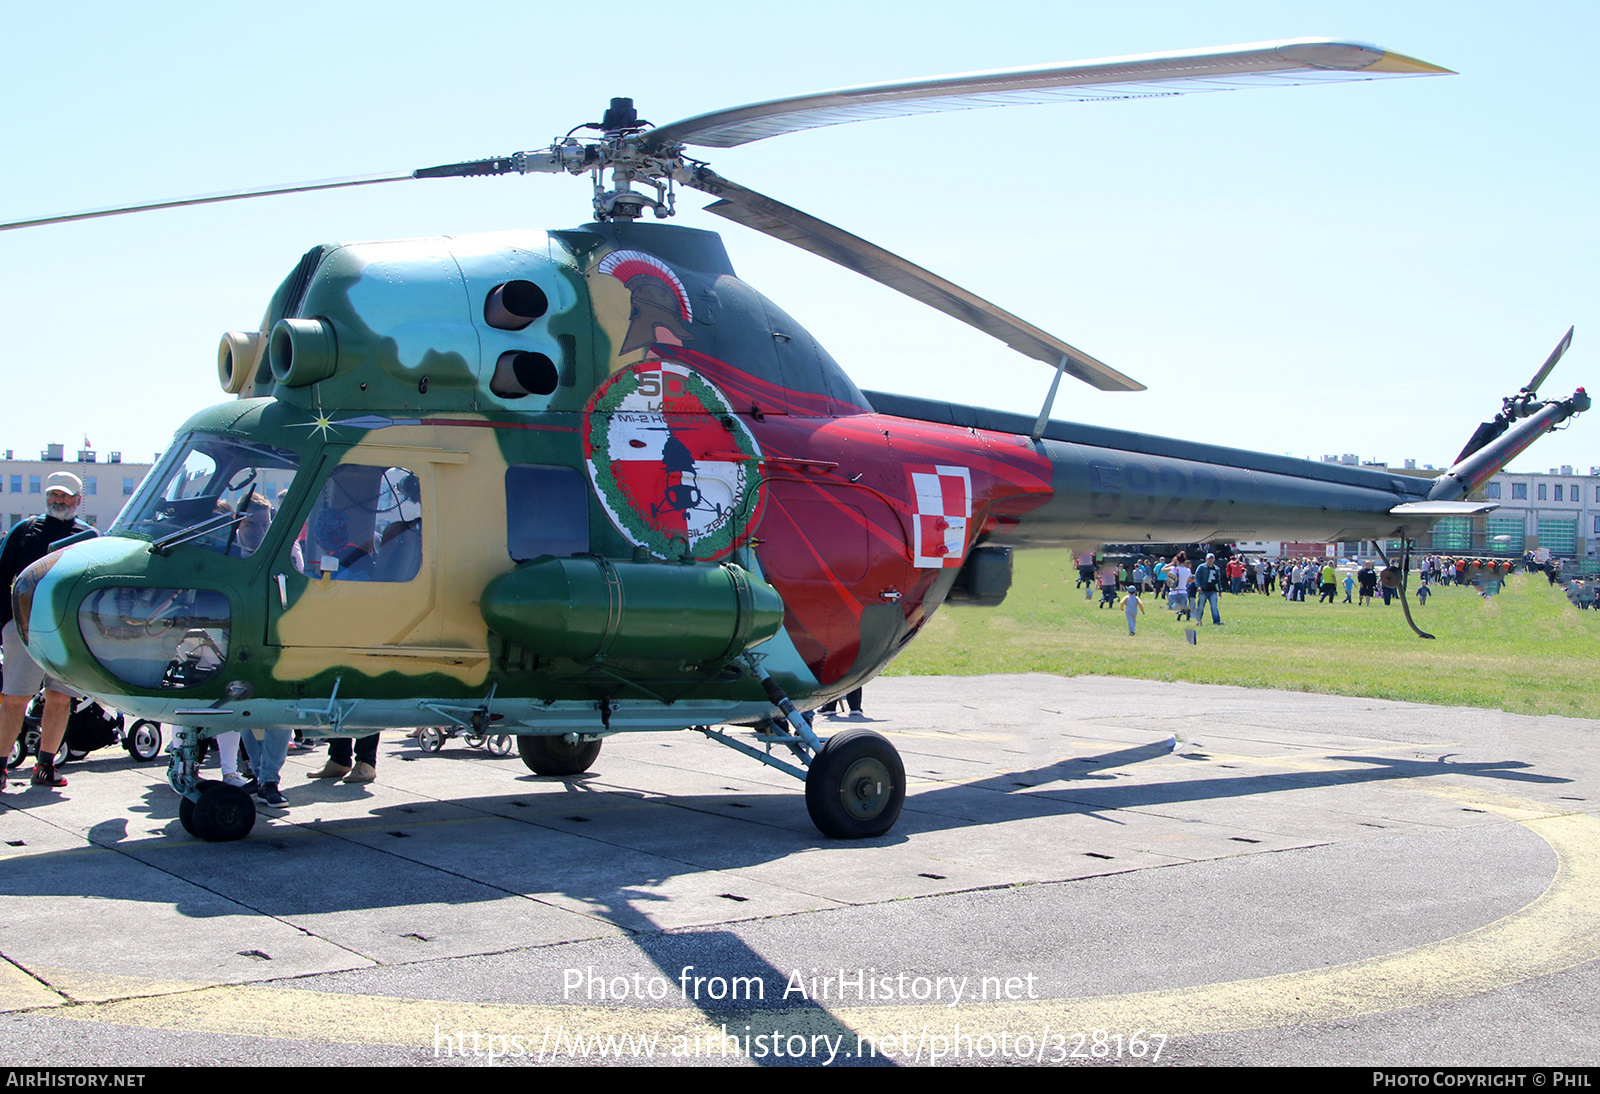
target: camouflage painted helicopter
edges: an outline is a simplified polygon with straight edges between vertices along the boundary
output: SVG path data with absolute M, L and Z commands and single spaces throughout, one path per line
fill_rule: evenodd
M 107 536 L 60 549 L 22 574 L 13 593 L 29 650 L 49 671 L 121 711 L 178 726 L 170 775 L 187 829 L 208 840 L 239 839 L 252 829 L 256 808 L 244 792 L 196 777 L 198 741 L 219 731 L 297 728 L 318 737 L 441 724 L 516 737 L 526 766 L 542 775 L 584 772 L 610 733 L 690 729 L 803 780 L 811 819 L 831 838 L 877 837 L 894 825 L 906 794 L 903 764 L 887 739 L 859 729 L 821 738 L 805 713 L 874 677 L 948 599 L 997 604 L 1009 588 L 1012 547 L 1210 539 L 1409 540 L 1445 517 L 1493 508 L 1461 499 L 1536 437 L 1589 405 L 1586 395 L 1540 402 L 1535 390 L 1555 358 L 1436 482 L 1049 420 L 1063 373 L 1110 391 L 1142 386 L 1043 330 L 870 243 L 721 177 L 687 154 L 835 123 L 950 109 L 1440 73 L 1447 70 L 1363 44 L 1308 39 L 875 85 L 760 103 L 650 128 L 619 98 L 592 131 L 509 157 L 15 222 L 7 228 L 186 204 L 418 178 L 539 172 L 593 175 L 595 221 L 578 229 L 326 246 L 310 249 L 273 296 L 258 330 L 225 334 L 217 367 L 230 401 L 192 416 Z M 678 185 L 715 195 L 712 211 L 863 273 L 998 338 L 1056 371 L 1039 418 L 861 390 L 800 325 L 736 276 L 716 234 L 640 221 L 672 214 Z

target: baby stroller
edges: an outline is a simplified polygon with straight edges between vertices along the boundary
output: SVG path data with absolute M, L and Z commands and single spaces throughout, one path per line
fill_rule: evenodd
M 512 736 L 500 734 L 486 734 L 456 727 L 426 727 L 419 731 L 416 738 L 420 749 L 428 753 L 436 753 L 442 750 L 446 741 L 459 738 L 470 748 L 483 749 L 498 757 L 508 756 L 516 745 Z
M 70 760 L 81 760 L 93 751 L 119 744 L 138 762 L 148 762 L 160 756 L 163 731 L 158 723 L 138 719 L 130 728 L 121 713 L 106 709 L 92 699 L 73 699 L 65 733 L 53 761 L 58 765 Z M 16 769 L 28 755 L 37 753 L 41 734 L 40 725 L 44 704 L 42 691 L 30 701 L 24 715 L 23 727 L 6 761 L 7 769 Z

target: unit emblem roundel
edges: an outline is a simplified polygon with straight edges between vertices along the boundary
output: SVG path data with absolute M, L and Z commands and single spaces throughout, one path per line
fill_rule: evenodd
M 720 391 L 698 372 L 673 362 L 648 360 L 620 370 L 593 393 L 584 414 L 584 455 L 594 488 L 614 525 L 631 541 L 661 558 L 693 557 L 704 560 L 720 559 L 745 542 L 758 522 L 763 496 L 759 445 Z

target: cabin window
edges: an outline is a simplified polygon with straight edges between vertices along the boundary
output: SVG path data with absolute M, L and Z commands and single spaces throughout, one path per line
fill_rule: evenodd
M 507 469 L 505 480 L 507 512 L 508 552 L 514 561 L 526 561 L 545 555 L 564 557 L 589 552 L 588 502 L 589 492 L 586 476 L 576 469 L 562 466 L 514 465 Z
M 309 577 L 394 583 L 411 581 L 420 573 L 423 550 L 423 520 L 420 485 L 417 475 L 407 468 L 346 464 L 336 467 L 317 494 L 311 510 L 291 551 L 293 564 Z

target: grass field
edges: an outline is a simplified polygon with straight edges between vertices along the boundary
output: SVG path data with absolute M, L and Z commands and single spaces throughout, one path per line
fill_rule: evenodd
M 1486 600 L 1469 587 L 1441 588 L 1421 607 L 1411 600 L 1417 624 L 1438 638 L 1421 640 L 1406 626 L 1398 600 L 1392 605 L 1289 603 L 1277 595 L 1221 596 L 1224 627 L 1200 626 L 1197 646 L 1186 643 L 1185 628 L 1155 597 L 1146 595 L 1136 637 L 1127 635 L 1123 611 L 1097 607 L 1100 592 L 1086 601 L 1068 551 L 1017 552 L 1012 591 L 1000 608 L 944 607 L 889 668 L 888 675 L 964 675 L 1029 672 L 1103 675 L 1294 690 L 1502 709 L 1516 713 L 1600 717 L 1600 612 L 1580 612 L 1541 575 L 1513 577 L 1498 596 Z

